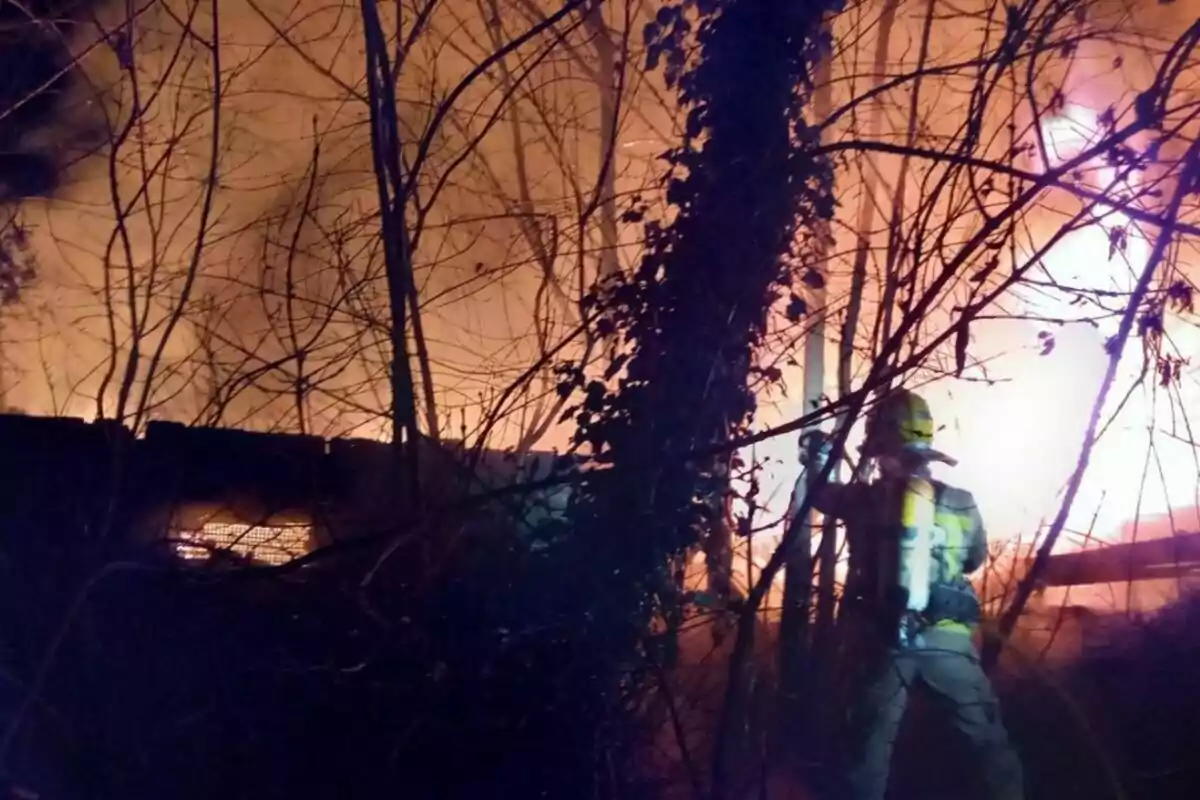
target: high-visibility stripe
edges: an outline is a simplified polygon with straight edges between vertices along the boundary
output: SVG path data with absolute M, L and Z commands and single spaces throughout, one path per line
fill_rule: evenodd
M 935 515 L 934 556 L 936 564 L 934 580 L 951 581 L 961 576 L 969 547 L 967 527 L 970 523 L 964 514 L 939 506 Z
M 906 528 L 913 528 L 921 526 L 931 526 L 936 521 L 935 506 L 935 491 L 932 482 L 928 479 L 914 476 L 908 480 L 901 508 L 901 523 Z
M 936 630 L 953 633 L 960 633 L 966 635 L 972 635 L 973 631 L 971 626 L 965 623 L 952 620 L 942 620 L 935 623 L 932 627 Z
M 928 605 L 931 582 L 934 576 L 933 553 L 933 538 L 936 515 L 934 486 L 930 480 L 914 476 L 908 480 L 902 501 L 901 518 L 903 529 L 899 551 L 899 584 L 908 591 L 908 610 L 920 612 L 925 610 Z

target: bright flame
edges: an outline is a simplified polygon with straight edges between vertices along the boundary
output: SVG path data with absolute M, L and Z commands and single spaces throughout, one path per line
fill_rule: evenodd
M 1102 207 L 1093 224 L 1070 233 L 1045 257 L 1040 280 L 1043 285 L 1022 290 L 1023 313 L 1068 323 L 1047 328 L 1056 345 L 1047 356 L 1027 355 L 1015 362 L 1013 388 L 983 400 L 982 409 L 960 408 L 959 417 L 976 418 L 966 442 L 978 462 L 988 463 L 987 474 L 978 473 L 975 490 L 984 506 L 1021 506 L 1019 513 L 1008 508 L 1009 533 L 1031 533 L 1040 519 L 1048 522 L 1059 509 L 1060 491 L 1074 467 L 1107 362 L 1105 343 L 1117 330 L 1127 295 L 1150 256 L 1151 243 L 1125 213 Z M 1102 426 L 1111 421 L 1094 449 L 1084 481 L 1067 520 L 1064 546 L 1079 545 L 1086 536 L 1113 541 L 1123 538 L 1123 525 L 1134 517 L 1167 514 L 1175 505 L 1195 503 L 1196 470 L 1152 468 L 1155 451 L 1164 466 L 1181 458 L 1193 461 L 1190 446 L 1154 433 L 1172 409 L 1167 391 L 1155 391 L 1155 376 L 1129 394 L 1143 368 L 1143 341 L 1135 336 L 1126 344 L 1115 381 L 1101 419 Z M 1095 114 L 1075 105 L 1064 116 L 1045 121 L 1045 134 L 1053 154 L 1062 159 L 1079 153 L 1095 130 Z M 1176 330 L 1174 344 L 1187 353 L 1200 343 L 1190 326 L 1168 325 Z M 1102 184 L 1112 183 L 1116 174 L 1109 168 L 1098 172 Z M 1166 449 L 1179 455 L 1165 458 Z
M 1046 167 L 1052 167 L 1078 155 L 1091 143 L 1099 127 L 1096 112 L 1081 105 L 1067 104 L 1062 115 L 1047 118 L 1042 121 L 1042 128 L 1047 154 L 1050 162 Z
M 1020 290 L 1016 314 L 1061 323 L 996 320 L 981 321 L 972 326 L 973 340 L 996 351 L 995 384 L 942 381 L 922 389 L 940 426 L 939 446 L 961 460 L 958 467 L 934 469 L 937 477 L 973 491 L 993 542 L 1021 538 L 1026 542 L 1058 513 L 1067 480 L 1076 466 L 1083 438 L 1108 361 L 1105 343 L 1115 332 L 1129 292 L 1150 256 L 1152 242 L 1127 214 L 1100 204 L 1087 225 L 1066 235 L 1046 256 L 1033 284 Z M 1112 542 L 1131 539 L 1131 520 L 1174 516 L 1181 527 L 1200 523 L 1195 513 L 1180 514 L 1198 503 L 1196 452 L 1183 429 L 1173 438 L 1163 433 L 1164 421 L 1182 417 L 1180 408 L 1200 407 L 1200 384 L 1194 371 L 1186 373 L 1173 395 L 1158 387 L 1154 373 L 1130 394 L 1144 366 L 1143 341 L 1134 334 L 1123 351 L 1120 367 L 1100 420 L 1104 433 L 1093 449 L 1089 468 L 1067 519 L 1060 549 L 1077 549 L 1088 539 Z M 792 483 L 798 476 L 794 435 L 759 445 L 756 453 L 741 453 L 747 461 L 770 457 L 761 474 L 763 517 L 782 515 Z M 1098 127 L 1094 111 L 1072 104 L 1062 116 L 1043 120 L 1048 153 L 1055 164 L 1079 154 L 1094 138 Z M 1173 347 L 1186 356 L 1200 348 L 1200 328 L 1176 317 L 1163 322 Z M 757 536 L 750 561 L 760 570 L 779 541 L 779 528 Z M 1116 170 L 1100 166 L 1087 172 L 1093 189 L 1104 190 L 1116 180 Z M 1156 526 L 1153 532 L 1143 529 L 1138 537 L 1167 535 L 1167 526 Z M 1052 347 L 1043 355 L 1039 332 L 1053 336 Z M 734 569 L 744 579 L 744 553 Z

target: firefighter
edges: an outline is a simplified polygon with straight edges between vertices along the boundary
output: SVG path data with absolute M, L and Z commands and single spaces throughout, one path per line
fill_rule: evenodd
M 816 490 L 813 504 L 819 511 L 845 521 L 850 555 L 850 567 L 843 598 L 842 620 L 859 633 L 862 679 L 851 703 L 845 787 L 838 800 L 884 800 L 894 740 L 906 708 L 910 686 L 922 685 L 938 698 L 977 755 L 985 783 L 993 800 L 1018 800 L 1023 797 L 1023 771 L 999 716 L 998 703 L 972 640 L 980 615 L 980 603 L 967 577 L 984 563 L 987 550 L 986 533 L 972 493 L 931 479 L 931 462 L 956 463 L 932 447 L 933 422 L 927 402 L 915 393 L 899 389 L 886 396 L 869 415 L 862 456 L 873 461 L 878 476 L 870 482 L 828 483 Z M 802 457 L 808 477 L 820 473 L 830 454 L 828 436 L 816 431 L 802 437 Z

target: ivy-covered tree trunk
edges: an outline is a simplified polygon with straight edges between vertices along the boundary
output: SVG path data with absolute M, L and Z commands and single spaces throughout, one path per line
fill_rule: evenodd
M 604 607 L 629 644 L 635 643 L 652 615 L 671 616 L 661 601 L 671 595 L 666 560 L 694 545 L 704 520 L 704 499 L 721 488 L 715 451 L 730 433 L 745 429 L 756 407 L 748 384 L 772 303 L 789 287 L 799 259 L 808 253 L 813 225 L 832 218 L 831 169 L 812 152 L 818 138 L 802 114 L 811 87 L 810 68 L 820 57 L 820 21 L 829 4 L 747 0 L 683 0 L 663 7 L 647 32 L 650 69 L 661 63 L 687 114 L 684 144 L 666 155 L 672 167 L 666 195 L 676 214 L 669 226 L 652 219 L 645 226 L 647 252 L 637 271 L 596 298 L 607 327 L 619 336 L 626 371 L 614 392 L 598 381 L 588 382 L 578 414 L 578 439 L 610 467 L 589 475 L 579 513 L 580 530 L 605 568 Z
M 705 556 L 707 603 L 719 609 L 728 609 L 737 594 L 733 581 L 733 520 L 732 509 L 733 489 L 732 484 L 733 458 L 727 454 L 715 464 L 713 481 L 717 488 L 706 500 L 705 523 L 701 532 L 703 552 Z M 718 612 L 712 618 L 712 641 L 715 648 L 721 647 L 732 628 L 730 615 Z

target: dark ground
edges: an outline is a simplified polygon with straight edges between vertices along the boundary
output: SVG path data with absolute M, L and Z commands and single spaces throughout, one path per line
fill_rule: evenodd
M 301 581 L 195 582 L 170 573 L 117 573 L 98 587 L 63 643 L 8 762 L 12 778 L 41 790 L 45 798 L 360 798 L 404 796 L 438 798 L 579 797 L 595 767 L 596 721 L 603 716 L 591 697 L 586 643 L 566 628 L 555 631 L 538 599 L 566 591 L 563 583 L 538 593 L 464 577 L 403 608 L 380 602 L 374 612 L 395 622 L 389 629 L 362 610 L 352 583 L 330 572 Z M 1164 611 L 1157 620 L 1128 630 L 1108 652 L 1090 656 L 1058 674 L 1011 676 L 1000 685 L 1008 725 L 1026 763 L 1033 799 L 1200 798 L 1200 766 L 1192 757 L 1200 743 L 1200 601 L 1190 600 Z M 893 798 L 969 800 L 973 795 L 970 756 L 929 706 L 916 700 L 897 748 Z M 4 578 L 5 653 L 4 720 L 12 719 L 62 612 L 62 602 L 27 602 L 40 591 L 11 570 Z M 523 641 L 513 635 L 523 614 L 531 621 Z M 1126 794 L 1112 791 L 1111 776 L 1119 776 Z M 514 568 L 511 573 L 531 581 L 535 574 Z M 486 571 L 502 566 L 493 552 Z M 642 796 L 631 783 L 626 797 Z

